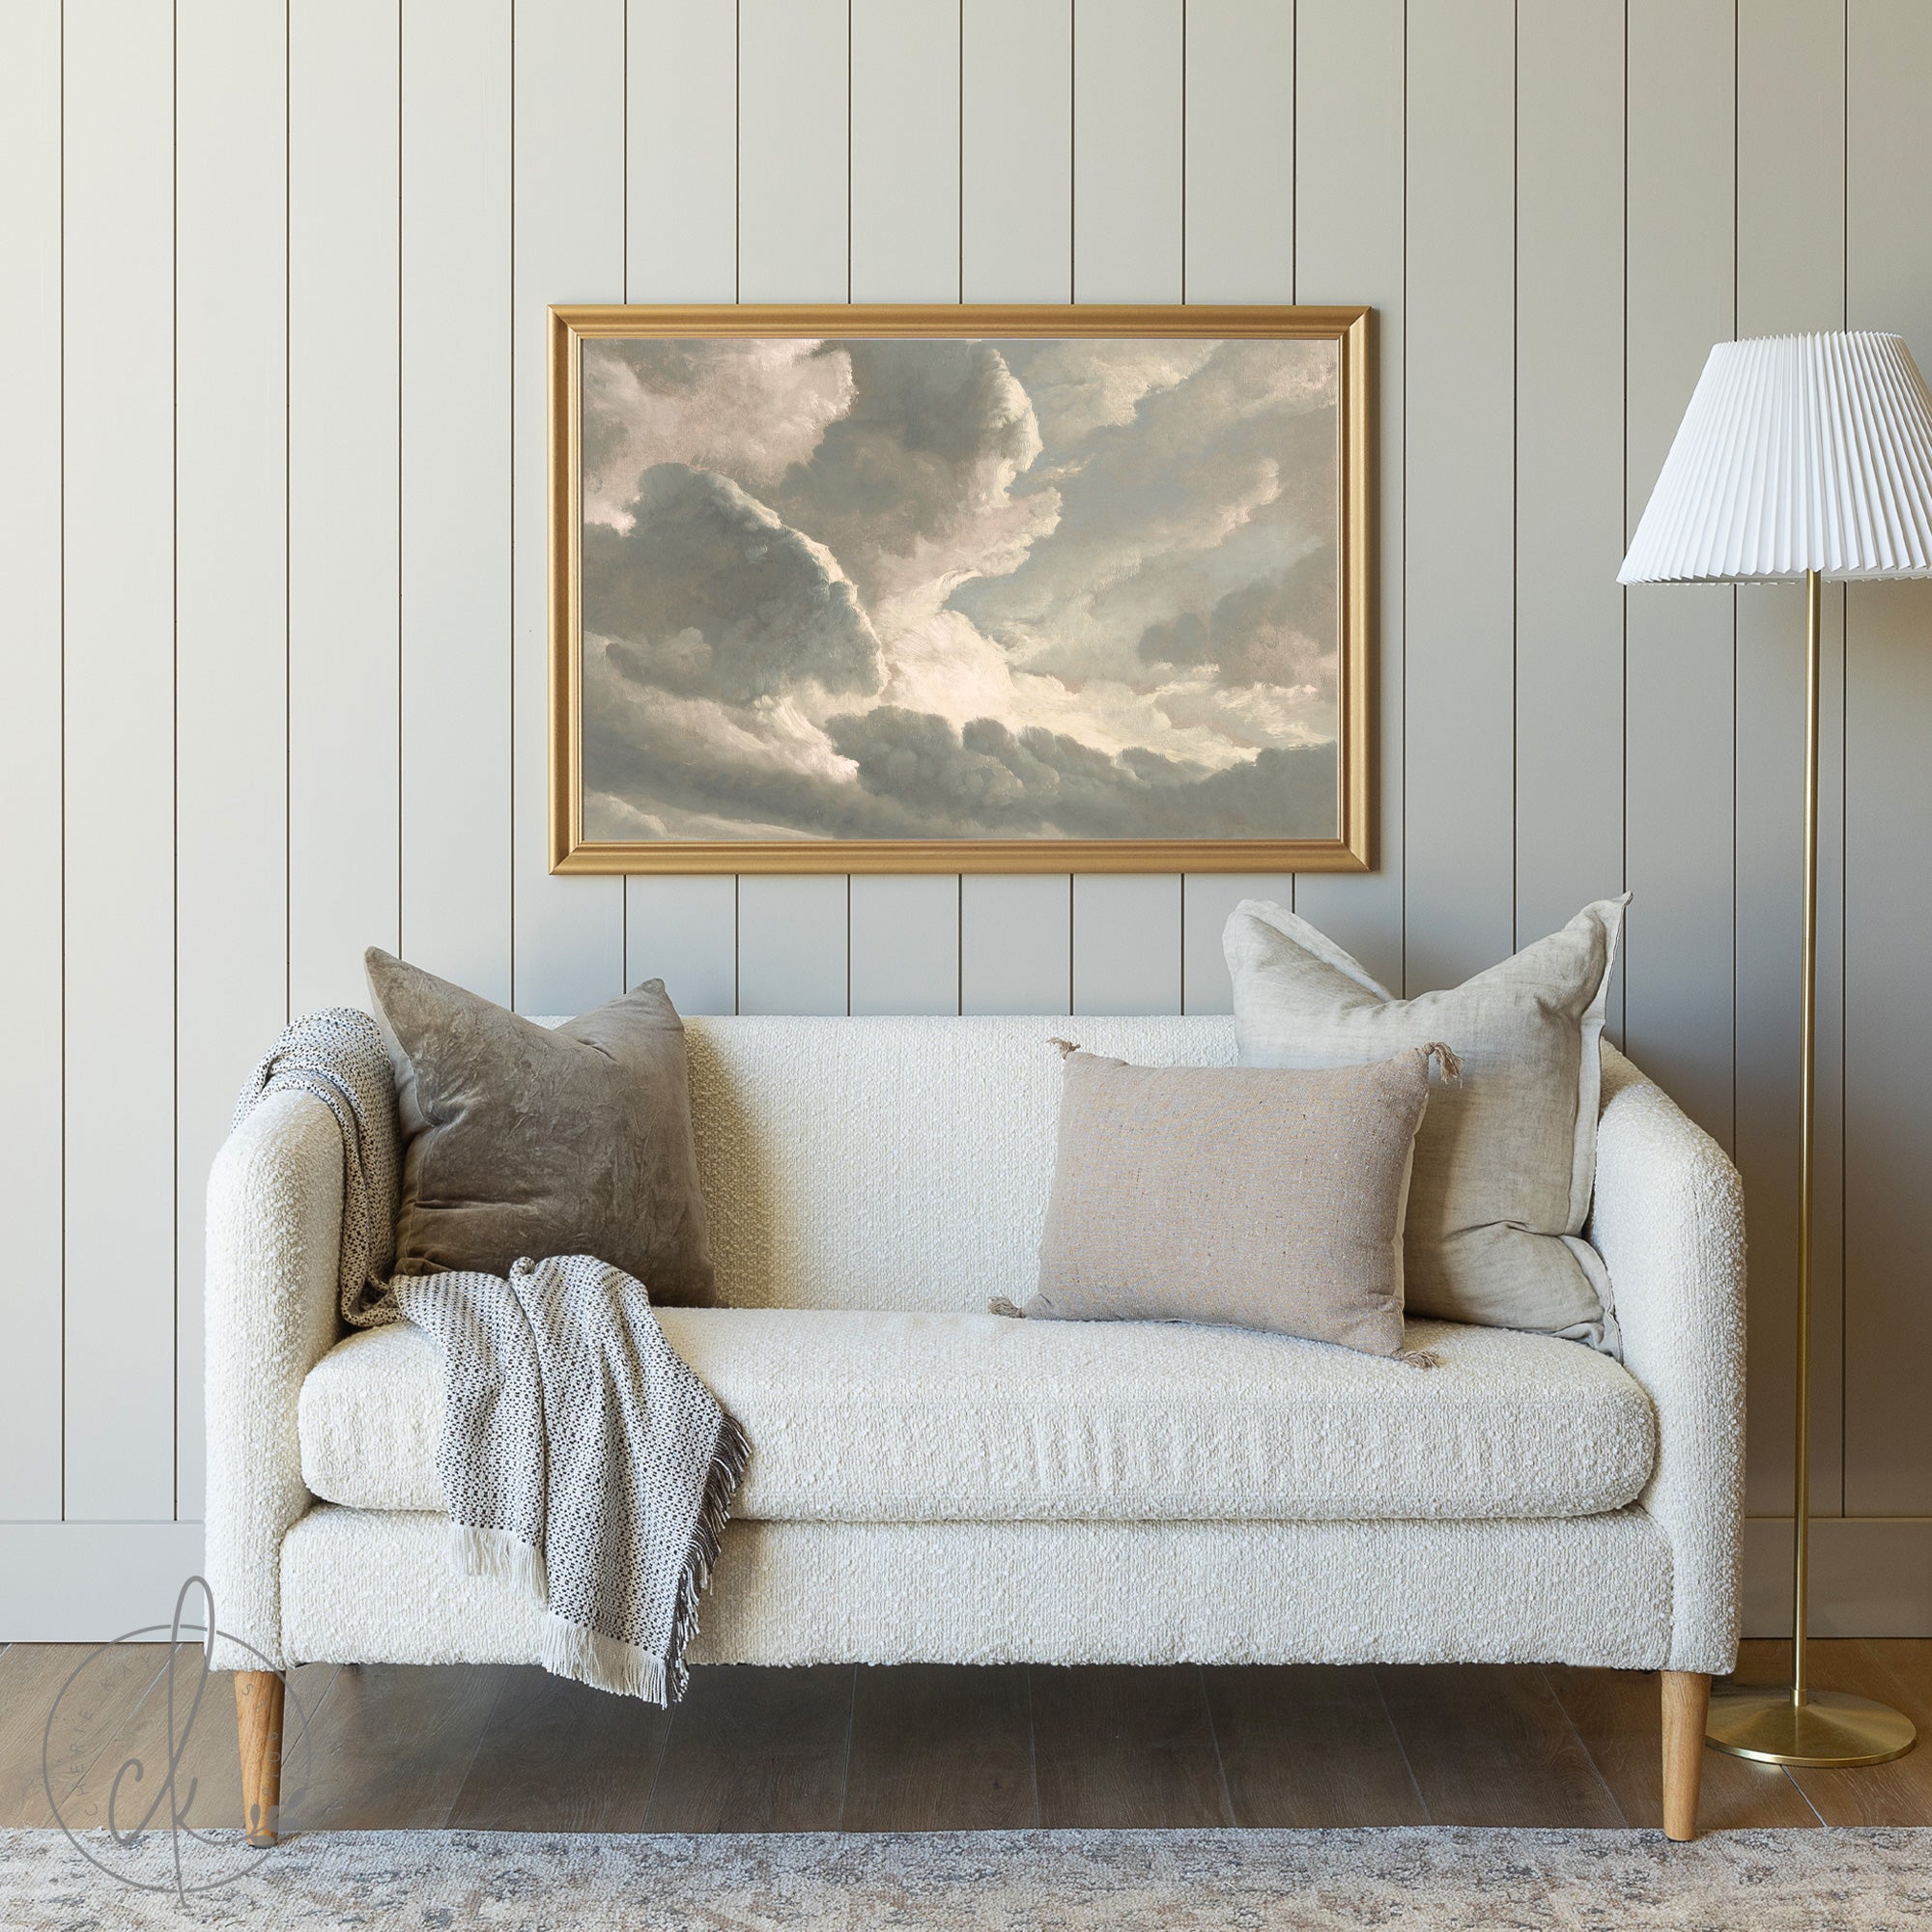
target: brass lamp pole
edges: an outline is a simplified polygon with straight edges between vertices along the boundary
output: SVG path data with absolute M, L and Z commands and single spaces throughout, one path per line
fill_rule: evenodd
M 1798 1229 L 1795 1400 L 1793 1676 L 1789 1687 L 1726 1686 L 1714 1689 L 1707 1725 L 1707 1743 L 1731 1754 L 1769 1762 L 1848 1769 L 1887 1762 L 1912 1749 L 1917 1729 L 1905 1715 L 1874 1700 L 1841 1692 L 1813 1690 L 1807 1681 L 1809 1499 L 1811 1257 L 1815 1122 L 1817 865 L 1822 579 L 1817 568 L 1805 572 L 1807 613 L 1805 789 L 1802 945 L 1800 1185 Z
M 1823 577 L 1867 579 L 1932 576 L 1932 398 L 1900 337 L 1859 331 L 1724 343 L 1713 349 L 1618 577 L 1621 582 L 1744 582 L 1804 578 L 1807 607 L 1806 700 L 1801 1015 L 1801 1143 L 1797 1282 L 1792 1681 L 1787 1687 L 1721 1686 L 1712 1691 L 1706 1741 L 1719 1750 L 1761 1761 L 1843 1769 L 1886 1762 L 1913 1748 L 1917 1731 L 1906 1716 L 1875 1700 L 1811 1689 L 1807 1677 L 1811 1274 L 1815 1115 L 1815 1041 L 1819 733 Z

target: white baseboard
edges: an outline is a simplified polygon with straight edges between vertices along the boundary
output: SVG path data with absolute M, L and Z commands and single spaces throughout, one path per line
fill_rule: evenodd
M 102 1641 L 141 1626 L 168 1621 L 182 1582 L 202 1567 L 202 1526 L 198 1523 L 0 1523 L 0 1641 Z M 1819 1636 L 1932 1637 L 1932 1518 L 1820 1519 L 1812 1526 L 1812 1632 Z M 1789 1632 L 1791 1526 L 1788 1519 L 1751 1518 L 1746 1523 L 1744 1630 L 1747 1636 L 1777 1636 Z
M 1932 1638 L 1932 1518 L 1815 1518 L 1810 1534 L 1810 1633 L 1816 1636 Z M 1792 1520 L 1752 1517 L 1746 1521 L 1744 1545 L 1744 1634 L 1751 1638 L 1789 1635 L 1792 1599 Z
M 101 1642 L 147 1625 L 169 1625 L 182 1584 L 203 1567 L 203 1528 L 200 1522 L 0 1522 L 0 1642 Z

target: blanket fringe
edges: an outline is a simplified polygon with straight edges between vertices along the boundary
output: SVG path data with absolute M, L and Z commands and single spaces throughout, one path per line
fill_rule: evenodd
M 697 1519 L 680 1579 L 665 1666 L 668 1683 L 668 1698 L 660 1695 L 658 1702 L 681 1700 L 688 1687 L 687 1645 L 697 1634 L 699 1607 L 718 1556 L 722 1534 L 729 1519 L 730 1507 L 749 1463 L 752 1447 L 736 1420 L 721 1407 L 721 1421 Z
M 638 1697 L 663 1706 L 682 1699 L 690 1679 L 684 1652 L 697 1633 L 699 1605 L 710 1581 L 732 1503 L 750 1460 L 751 1445 L 735 1419 L 721 1408 L 721 1422 L 691 1543 L 680 1574 L 668 1645 L 664 1657 L 546 1612 L 540 1662 L 546 1670 L 613 1693 Z M 549 1600 L 543 1552 L 505 1530 L 449 1523 L 451 1556 L 465 1573 L 503 1582 L 544 1604 Z
M 449 1522 L 450 1548 L 455 1561 L 466 1574 L 500 1581 L 542 1603 L 548 1600 L 547 1575 L 543 1551 L 505 1530 Z
M 632 1696 L 661 1705 L 667 1705 L 667 1661 L 642 1648 L 568 1622 L 553 1613 L 545 1615 L 540 1661 L 545 1670 L 614 1694 Z

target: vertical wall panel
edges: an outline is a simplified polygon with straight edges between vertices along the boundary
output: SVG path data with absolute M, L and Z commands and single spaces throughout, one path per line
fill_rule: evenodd
M 525 0 L 514 15 L 513 78 L 513 518 L 514 999 L 519 1011 L 578 1013 L 617 994 L 623 976 L 623 884 L 616 877 L 551 875 L 549 862 L 547 305 L 622 299 L 624 270 L 625 23 L 622 0 Z
M 739 275 L 741 296 L 748 300 L 839 300 L 847 295 L 849 212 L 846 12 L 838 0 L 804 0 L 804 5 L 746 0 L 741 12 Z M 744 879 L 739 895 L 739 1000 L 744 1011 L 840 1012 L 847 1007 L 847 882 L 840 876 Z
M 1232 986 L 1221 938 L 1229 916 L 1242 899 L 1258 898 L 1293 908 L 1295 880 L 1292 874 L 1193 873 L 1184 878 L 1182 900 L 1182 1010 L 1191 1013 L 1225 1013 L 1233 1011 Z
M 1514 7 L 1505 0 L 1415 0 L 1408 24 L 1406 687 L 1408 716 L 1416 723 L 1406 746 L 1406 979 L 1409 992 L 1454 983 L 1508 955 L 1514 933 L 1514 421 L 1513 339 Z
M 850 1009 L 853 1013 L 918 1014 L 957 1013 L 960 1009 L 959 877 L 952 874 L 899 875 L 854 874 L 850 880 Z
M 628 246 L 626 300 L 640 302 L 729 301 L 736 298 L 737 9 L 734 0 L 628 0 Z
M 851 0 L 851 298 L 855 301 L 947 301 L 959 299 L 960 0 Z
M 1186 39 L 1184 299 L 1203 302 L 1292 302 L 1294 298 L 1294 194 L 1295 90 L 1293 0 L 1189 0 L 1184 15 Z
M 1182 252 L 1182 0 L 1091 0 L 1083 7 L 1076 0 L 1074 52 L 1073 299 L 1085 302 L 1170 302 L 1179 299 Z
M 989 875 L 968 873 L 961 878 L 960 1011 L 986 1014 L 1062 1013 L 1071 1009 L 1071 879 L 1060 874 Z
M 1072 0 L 962 0 L 961 152 L 961 299 L 971 302 L 1065 302 L 1071 299 L 1072 228 Z M 961 1000 L 967 1012 L 1056 1012 L 1067 1009 L 1071 892 L 1067 876 L 968 874 L 961 882 Z
M 410 960 L 501 1004 L 511 1002 L 510 752 L 510 134 L 511 0 L 411 0 L 404 13 L 402 140 L 402 946 Z
M 1294 8 L 1291 0 L 1191 0 L 1185 12 L 1184 299 L 1196 302 L 1291 302 L 1294 299 L 1295 114 Z M 1293 876 L 1196 873 L 1183 880 L 1181 998 L 1187 1012 L 1232 1011 L 1232 992 L 1220 937 L 1229 912 L 1244 896 L 1265 897 L 1293 906 Z
M 738 1010 L 744 1013 L 797 1014 L 837 1014 L 848 1011 L 849 881 L 845 875 L 745 875 L 738 880 Z
M 1623 594 L 1615 581 L 1623 551 L 1624 36 L 1622 11 L 1592 0 L 1556 0 L 1520 11 L 1518 75 L 1516 645 L 1516 945 L 1525 944 L 1560 926 L 1586 902 L 1623 889 Z
M 10 1232 L 13 1280 L 22 1289 L 7 1302 L 8 1347 L 0 1354 L 0 1520 L 55 1519 L 61 1514 L 62 958 L 51 938 L 62 926 L 62 498 L 53 481 L 61 474 L 62 245 L 60 0 L 37 0 L 0 14 L 0 251 L 23 295 L 0 304 L 0 419 L 8 423 L 7 459 L 0 467 L 0 628 L 11 640 L 0 673 L 0 823 L 6 824 L 9 923 L 14 934 L 35 937 L 0 947 L 0 996 L 22 1020 L 10 1050 L 7 1105 L 0 1110 L 0 1206 Z
M 729 302 L 737 296 L 737 12 L 735 0 L 630 0 L 628 20 L 627 226 L 624 299 L 639 302 Z M 633 875 L 624 882 L 625 984 L 662 976 L 681 1012 L 728 1013 L 736 1009 L 736 886 L 732 876 Z
M 1727 1147 L 1732 1129 L 1733 591 L 1719 586 L 1655 585 L 1627 592 L 1626 880 L 1633 893 L 1624 952 L 1626 1039 L 1633 1057 Z M 1729 0 L 1631 0 L 1629 18 L 1626 526 L 1634 528 L 1712 344 L 1733 335 L 1733 10 Z
M 244 1077 L 284 1023 L 287 980 L 286 170 L 286 16 L 250 0 L 182 0 L 177 10 L 177 1007 L 178 1515 L 200 1518 L 204 1467 L 202 1301 L 206 1179 Z M 219 969 L 210 966 L 217 933 Z
M 1173 302 L 1180 297 L 1182 203 L 1181 9 L 1178 0 L 1116 0 L 1116 5 L 1080 7 L 1076 2 L 1074 56 L 1074 296 L 1087 302 Z M 1073 885 L 1073 1008 L 1076 1012 L 1128 1012 L 1178 1009 L 1180 995 L 1179 880 L 1172 875 L 1077 875 Z
M 1072 246 L 1072 0 L 962 0 L 961 163 L 961 299 L 974 302 L 1057 302 L 1070 300 Z
M 739 274 L 742 298 L 749 301 L 838 301 L 847 297 L 849 229 L 847 12 L 842 0 L 741 0 Z M 848 1010 L 848 881 L 842 876 L 747 876 L 739 882 L 739 1010 L 747 1012 L 835 1013 Z
M 1735 962 L 1735 1153 L 1745 1179 L 1750 1262 L 1750 1508 L 1762 1514 L 1789 1510 L 1800 1119 L 1799 1069 L 1805 629 L 1804 589 L 1797 585 L 1744 586 L 1737 595 L 1735 921 L 1744 935 Z M 1844 313 L 1844 9 L 1838 0 L 1742 0 L 1738 14 L 1737 330 L 1741 337 L 1842 327 Z M 1813 1509 L 1835 1513 L 1840 1495 L 1841 977 L 1843 811 L 1843 595 L 1835 585 L 1826 591 L 1827 643 L 1822 704 L 1818 1167 L 1814 1188 Z
M 849 202 L 848 0 L 740 0 L 739 167 L 739 298 L 752 302 L 836 302 L 847 299 Z
M 1923 1422 L 1925 1364 L 1932 1356 L 1932 1297 L 1927 1294 L 1923 1206 L 1932 1140 L 1932 1017 L 1923 962 L 1926 908 L 1932 901 L 1932 845 L 1924 832 L 1932 803 L 1927 753 L 1932 734 L 1932 584 L 1896 582 L 1851 585 L 1848 599 L 1847 1123 L 1845 1157 L 1844 1510 L 1853 1516 L 1932 1516 L 1932 1450 Z M 1867 292 L 1853 273 L 1854 327 L 1904 327 L 1921 367 L 1932 367 L 1932 280 L 1907 292 L 1898 270 L 1876 267 Z M 1932 217 L 1931 174 L 1902 175 L 1880 200 L 1916 219 Z M 1897 56 L 1870 48 L 1871 69 L 1855 79 L 1854 102 L 1902 99 L 1875 70 Z M 1873 138 L 1853 182 L 1867 183 L 1879 172 Z M 1891 150 L 1923 165 L 1924 141 L 1910 135 Z
M 961 882 L 961 1000 L 964 1012 L 1021 1013 L 1065 1011 L 1067 1008 L 1070 967 L 1072 882 L 1067 874 L 965 874 Z
M 628 880 L 624 984 L 630 988 L 650 978 L 662 978 L 679 1013 L 728 1014 L 736 1010 L 736 908 L 738 880 L 731 875 L 661 875 Z
M 1181 881 L 1177 874 L 1094 874 L 1074 878 L 1072 943 L 1072 1012 L 1077 1013 L 1174 1012 L 1181 1009 Z
M 290 1005 L 298 1015 L 329 1005 L 366 1005 L 363 949 L 399 946 L 399 417 L 400 52 L 398 0 L 293 0 L 289 12 L 289 697 Z
M 1376 871 L 1366 875 L 1304 874 L 1295 883 L 1295 908 L 1349 949 L 1383 984 L 1400 991 L 1403 972 L 1404 799 L 1405 318 L 1405 10 L 1400 0 L 1296 0 L 1296 298 L 1310 303 L 1369 304 L 1377 309 L 1373 334 L 1376 473 L 1375 688 L 1377 696 Z
M 1925 1291 L 1923 1200 L 1932 1131 L 1932 1005 L 1922 962 L 1927 907 L 1932 904 L 1932 582 L 1851 585 L 1847 596 L 1846 860 L 1845 1508 L 1848 1514 L 1932 1515 L 1932 1443 L 1922 1423 L 1924 1364 L 1932 1358 L 1932 1296 Z M 1922 370 L 1932 369 L 1932 260 L 1922 242 L 1932 231 L 1932 119 L 1924 110 L 1932 73 L 1932 11 L 1915 0 L 1853 0 L 1849 21 L 1847 309 L 1849 327 L 1902 331 Z
M 851 21 L 851 295 L 855 302 L 957 300 L 960 287 L 959 195 L 960 15 L 958 0 L 854 0 Z M 959 994 L 959 883 L 956 875 L 855 875 L 851 881 L 851 1011 L 885 1013 L 957 1012 Z
M 175 1512 L 174 946 L 173 211 L 173 57 L 170 12 L 75 0 L 66 8 L 63 123 L 64 175 L 65 972 L 66 1174 L 77 1181 L 66 1198 L 66 1515 L 71 1519 L 169 1519 Z

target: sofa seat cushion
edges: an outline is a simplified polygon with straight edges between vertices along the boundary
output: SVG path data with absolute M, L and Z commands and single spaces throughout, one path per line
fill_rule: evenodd
M 666 1337 L 744 1427 L 753 1453 L 733 1515 L 746 1520 L 844 1521 L 1473 1520 L 1560 1518 L 1613 1511 L 1635 1499 L 1651 1473 L 1656 1431 L 1648 1396 L 1617 1362 L 1567 1340 L 1453 1323 L 1410 1323 L 1408 1347 L 1433 1352 L 1436 1368 L 1264 1333 L 1163 1322 L 1038 1322 L 967 1314 L 669 1308 L 659 1311 Z M 349 1337 L 310 1372 L 299 1396 L 303 1478 L 324 1500 L 362 1509 L 441 1511 L 444 1502 L 434 1461 L 441 1421 L 439 1356 L 428 1336 L 402 1323 Z

